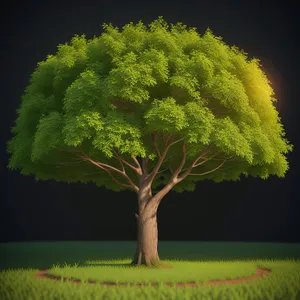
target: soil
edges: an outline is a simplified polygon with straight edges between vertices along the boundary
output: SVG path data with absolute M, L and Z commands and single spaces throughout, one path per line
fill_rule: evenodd
M 205 284 L 212 286 L 222 284 L 235 284 L 243 282 L 247 282 L 254 279 L 259 278 L 260 278 L 271 273 L 271 270 L 259 268 L 256 269 L 256 274 L 254 275 L 242 278 L 227 280 L 219 280 L 209 281 Z M 119 286 L 117 287 L 126 286 L 145 286 L 149 284 L 143 283 L 116 283 L 100 282 L 102 283 L 97 283 L 103 286 Z M 44 270 L 40 270 L 37 274 L 36 272 L 36 277 L 41 278 L 46 278 L 54 280 L 61 281 L 62 279 L 60 276 L 58 276 L 47 274 L 48 270 Z M 196 287 L 198 283 L 194 282 L 186 282 L 184 283 L 176 283 L 175 286 L 178 287 Z M 64 281 L 69 281 L 75 283 L 81 283 L 81 280 L 77 279 L 67 278 L 63 278 L 63 282 Z M 174 284 L 172 283 L 164 283 L 168 286 L 174 286 Z M 93 281 L 88 281 L 89 284 L 94 284 L 97 282 Z M 158 286 L 158 284 L 156 283 L 151 283 L 151 286 Z M 204 285 L 204 283 L 199 282 L 198 285 Z

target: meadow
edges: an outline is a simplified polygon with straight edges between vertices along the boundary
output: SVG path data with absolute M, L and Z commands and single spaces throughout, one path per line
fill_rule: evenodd
M 211 242 L 159 242 L 159 251 L 162 262 L 172 265 L 172 269 L 148 269 L 141 267 L 133 268 L 128 265 L 136 247 L 136 242 L 52 242 L 8 243 L 0 244 L 0 299 L 94 299 L 234 299 L 259 299 L 263 300 L 272 299 L 300 299 L 300 244 L 266 243 Z M 206 282 L 210 280 L 239 278 L 254 275 L 257 267 L 270 269 L 271 273 L 267 276 L 238 284 L 209 286 L 201 285 L 194 287 L 182 287 L 166 286 L 164 282 Z M 147 282 L 157 282 L 158 286 L 133 287 L 103 286 L 99 284 L 88 284 L 89 279 L 99 282 Z M 65 281 L 58 281 L 34 276 L 41 269 L 48 269 L 49 274 L 82 280 L 82 284 Z

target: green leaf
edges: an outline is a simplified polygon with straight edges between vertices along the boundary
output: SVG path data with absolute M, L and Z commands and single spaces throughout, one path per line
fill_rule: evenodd
M 251 163 L 253 160 L 253 154 L 251 148 L 247 139 L 243 136 L 238 127 L 229 117 L 221 118 L 215 120 L 213 136 L 212 140 L 215 145 L 224 152 L 228 154 L 233 154 L 244 158 L 247 162 Z
M 33 143 L 33 147 L 31 157 L 32 161 L 36 161 L 40 159 L 52 149 L 56 148 L 58 146 L 62 144 L 62 138 L 61 131 L 63 124 L 63 118 L 61 114 L 57 112 L 52 112 L 47 116 L 43 117 L 39 122 Z
M 156 99 L 152 102 L 151 108 L 146 112 L 145 116 L 146 124 L 148 125 L 146 131 L 157 131 L 161 130 L 167 132 L 171 132 L 175 133 L 181 130 L 187 126 L 187 122 L 183 108 L 179 105 L 177 105 L 175 99 L 168 97 L 169 98 L 164 98 L 160 100 Z
M 104 126 L 102 131 L 96 133 L 95 137 L 92 142 L 94 147 L 104 153 L 106 156 L 111 158 L 113 155 L 113 149 L 116 148 L 123 154 L 128 154 L 136 156 L 145 156 L 145 149 L 142 143 L 141 139 L 142 133 L 140 129 L 135 124 L 128 121 L 123 114 L 113 111 L 107 115 L 107 116 L 104 120 Z
M 170 136 L 170 141 L 184 139 L 170 148 L 161 168 L 177 168 L 182 158 L 182 143 L 187 143 L 186 167 L 207 147 L 220 153 L 220 158 L 234 156 L 235 160 L 228 161 L 217 171 L 201 176 L 188 177 L 174 189 L 179 192 L 194 189 L 196 181 L 208 179 L 218 182 L 225 180 L 239 180 L 242 175 L 258 177 L 265 179 L 272 175 L 284 177 L 289 167 L 286 155 L 293 150 L 293 145 L 289 143 L 281 120 L 274 104 L 277 100 L 271 85 L 257 58 L 249 59 L 247 53 L 234 46 L 227 45 L 220 37 L 214 35 L 209 29 L 201 36 L 196 29 L 182 23 L 170 24 L 160 17 L 146 26 L 142 22 L 125 24 L 121 29 L 110 24 L 103 24 L 103 33 L 88 40 L 85 36 L 75 35 L 69 42 L 58 46 L 56 52 L 37 64 L 23 95 L 15 123 L 11 131 L 13 135 L 6 148 L 10 156 L 8 167 L 26 175 L 33 175 L 38 179 L 52 179 L 69 182 L 93 182 L 98 186 L 104 186 L 115 191 L 127 189 L 116 184 L 106 172 L 87 162 L 74 163 L 74 153 L 57 149 L 83 150 L 95 160 L 120 168 L 119 162 L 114 155 L 114 150 L 127 159 L 148 157 L 152 170 L 159 158 L 152 141 L 153 133 L 156 137 L 159 150 L 164 151 L 166 136 Z M 157 190 L 171 178 L 171 172 L 167 170 L 153 182 L 153 188 Z M 212 170 L 220 161 L 216 159 L 199 166 L 196 171 L 200 173 Z M 125 167 L 130 177 L 136 181 L 134 172 Z M 55 167 L 58 162 L 61 168 Z
M 62 132 L 65 138 L 64 141 L 68 146 L 77 146 L 83 143 L 85 139 L 89 139 L 103 129 L 103 125 L 104 123 L 99 113 L 95 111 L 87 111 L 81 110 L 80 114 L 73 116 L 69 116 L 65 121 L 65 125 L 62 130 Z
M 200 143 L 205 145 L 209 144 L 212 133 L 214 129 L 214 116 L 212 113 L 207 107 L 203 107 L 199 102 L 197 103 L 193 102 L 189 102 L 184 106 L 186 118 L 188 122 L 188 126 L 186 127 L 186 131 L 187 141 L 190 143 Z

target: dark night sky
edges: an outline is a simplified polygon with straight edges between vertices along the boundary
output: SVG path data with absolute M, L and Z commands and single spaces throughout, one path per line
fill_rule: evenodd
M 115 25 L 121 26 L 131 21 L 143 20 L 147 24 L 162 14 L 168 22 L 175 23 L 181 21 L 186 24 L 198 28 L 198 32 L 203 33 L 208 26 L 227 43 L 242 48 L 251 56 L 260 58 L 272 82 L 279 101 L 276 105 L 279 111 L 287 133 L 287 137 L 296 148 L 288 157 L 290 168 L 285 179 L 272 177 L 265 181 L 257 178 L 244 179 L 239 182 L 214 183 L 207 181 L 198 184 L 195 192 L 178 194 L 174 192 L 169 193 L 162 202 L 158 212 L 159 240 L 238 241 L 257 241 L 300 242 L 299 193 L 299 166 L 300 144 L 298 131 L 299 69 L 299 36 L 296 4 L 290 4 L 286 1 L 274 2 L 238 1 L 188 1 L 169 2 L 140 1 L 136 3 L 124 1 L 63 1 L 32 1 L 28 4 L 11 1 L 2 12 L 2 21 L 1 50 L 4 67 L 1 92 L 2 103 L 1 116 L 1 180 L 2 184 L 0 206 L 0 242 L 10 241 L 43 240 L 136 240 L 135 213 L 137 208 L 136 195 L 132 192 L 114 193 L 98 187 L 91 183 L 87 185 L 60 183 L 54 181 L 36 182 L 33 177 L 22 176 L 17 172 L 7 171 L 8 156 L 5 150 L 5 142 L 11 138 L 10 128 L 16 118 L 16 110 L 20 104 L 21 96 L 37 63 L 56 51 L 57 44 L 69 41 L 74 34 L 85 34 L 89 37 L 100 34 L 102 22 L 111 22 Z

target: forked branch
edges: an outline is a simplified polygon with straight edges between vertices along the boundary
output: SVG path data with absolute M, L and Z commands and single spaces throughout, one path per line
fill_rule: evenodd
M 122 170 L 121 170 L 110 165 L 93 160 L 92 158 L 85 154 L 83 150 L 81 149 L 68 150 L 62 149 L 57 149 L 60 151 L 72 153 L 83 160 L 88 162 L 102 169 L 108 173 L 115 182 L 122 186 L 131 188 L 132 189 L 136 192 L 138 193 L 139 189 L 139 187 L 134 184 L 134 183 L 126 173 L 123 163 L 125 163 L 126 165 L 125 160 L 124 160 L 120 158 L 120 161 L 122 166 Z M 127 180 L 128 184 L 122 183 L 117 179 L 115 177 L 112 173 L 112 171 L 113 171 L 119 174 Z
M 205 160 L 199 163 L 198 162 L 198 161 L 210 152 L 209 148 L 206 149 L 194 160 L 189 168 L 185 169 L 186 170 L 182 175 L 178 177 L 179 173 L 183 171 L 184 171 L 183 168 L 186 162 L 187 148 L 186 144 L 184 142 L 182 150 L 183 156 L 181 161 L 178 167 L 175 171 L 175 172 L 172 171 L 173 174 L 170 180 L 167 185 L 165 185 L 163 189 L 162 189 L 147 203 L 146 208 L 151 209 L 157 209 L 159 204 L 164 196 L 177 184 L 183 180 L 189 175 L 204 175 L 213 172 L 222 167 L 223 164 L 232 157 L 224 159 L 224 161 L 217 167 L 210 171 L 199 174 L 191 174 L 192 169 L 201 165 L 208 161 L 217 155 L 218 153 L 213 154 L 210 158 L 205 158 Z
M 124 167 L 123 164 L 125 164 L 129 167 L 139 176 L 143 175 L 142 174 L 142 171 L 140 167 L 141 166 L 137 167 L 136 167 L 131 164 L 120 156 L 117 151 L 114 151 L 115 155 L 116 155 L 116 159 L 118 159 L 122 166 L 122 167 L 124 171 Z
M 87 161 L 101 168 L 106 168 L 116 172 L 117 173 L 124 177 L 128 182 L 130 187 L 137 192 L 139 191 L 138 185 L 137 187 L 126 173 L 125 169 L 123 170 L 122 171 L 110 165 L 103 163 L 94 161 L 94 160 L 89 157 L 82 151 L 82 154 L 79 154 L 80 158 L 81 157 Z M 127 184 L 126 186 L 128 186 Z
M 189 175 L 200 176 L 205 175 L 213 172 L 222 167 L 226 160 L 225 158 L 222 163 L 217 167 L 209 171 L 203 173 L 197 174 L 190 173 L 187 175 L 191 176 Z
M 110 171 L 98 164 L 97 165 L 97 166 L 107 172 L 114 181 L 118 184 L 125 187 L 133 188 L 131 185 L 122 183 L 114 177 L 112 173 Z
M 146 179 L 148 180 L 149 184 L 151 184 L 160 168 L 162 164 L 163 163 L 166 156 L 170 147 L 175 144 L 185 139 L 183 138 L 182 138 L 170 143 L 171 144 L 167 144 L 171 136 L 169 135 L 166 139 L 166 145 L 165 149 L 161 155 L 156 165 L 152 171 L 148 176 Z
M 179 171 L 182 172 L 187 170 L 191 171 L 191 169 L 199 166 L 210 160 L 212 160 L 218 153 L 215 154 L 208 158 L 206 158 L 203 156 L 209 153 L 209 151 L 207 151 L 205 152 L 199 156 L 198 156 L 196 160 L 193 161 L 192 165 L 188 168 L 186 168 Z M 200 159 L 204 158 L 205 158 L 204 160 L 199 163 L 197 163 Z
M 138 160 L 135 156 L 131 155 L 133 156 L 131 156 L 137 167 L 137 168 L 141 170 L 142 168 Z
M 199 160 L 197 159 L 195 160 L 190 167 L 186 170 L 184 174 L 183 174 L 177 179 L 178 181 L 179 182 L 186 178 L 186 177 L 190 175 L 197 176 L 202 176 L 213 172 L 217 170 L 223 166 L 226 161 L 230 160 L 233 156 L 231 156 L 228 158 L 223 159 L 222 163 L 220 165 L 213 169 L 209 171 L 203 173 L 197 174 L 191 173 L 191 171 L 192 169 L 201 165 L 208 161 L 212 158 L 216 156 L 217 154 L 217 153 L 213 155 L 212 154 L 211 158 L 208 158 L 201 162 L 197 164 L 198 163 L 194 163 Z

